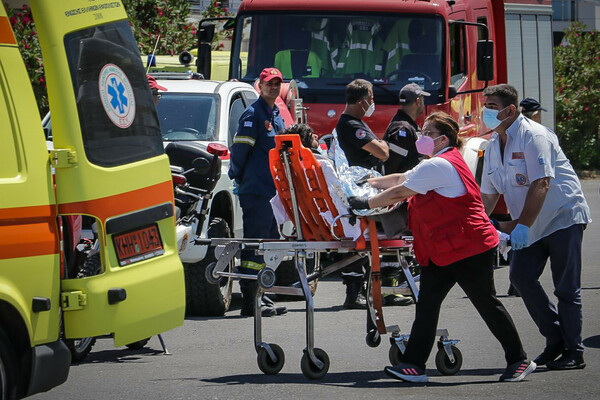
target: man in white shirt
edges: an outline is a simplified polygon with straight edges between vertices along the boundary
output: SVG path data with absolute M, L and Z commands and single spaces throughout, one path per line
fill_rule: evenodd
M 584 197 L 578 178 L 560 146 L 556 135 L 545 127 L 520 115 L 518 108 L 518 91 L 510 85 L 504 84 L 486 88 L 483 93 L 484 101 L 483 120 L 487 127 L 495 131 L 485 153 L 481 186 L 482 198 L 488 216 L 492 211 L 500 195 L 504 196 L 512 221 L 499 223 L 500 230 L 511 234 L 513 252 L 510 269 L 510 280 L 518 290 L 532 318 L 547 341 L 545 349 L 534 361 L 537 365 L 546 365 L 551 369 L 580 369 L 585 367 L 581 335 L 582 323 L 581 284 L 581 247 L 583 231 L 591 220 L 589 208 Z M 549 257 L 558 307 L 553 304 L 539 282 L 539 278 Z

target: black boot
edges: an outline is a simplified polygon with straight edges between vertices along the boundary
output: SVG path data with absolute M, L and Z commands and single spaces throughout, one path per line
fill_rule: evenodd
M 382 286 L 389 287 L 396 287 L 400 285 L 401 281 L 401 277 L 404 278 L 403 274 L 401 273 L 399 268 L 387 267 L 382 269 Z M 412 297 L 406 296 L 399 294 L 388 294 L 383 299 L 383 306 L 405 306 L 410 305 L 414 303 Z
M 344 302 L 343 307 L 347 309 L 367 309 L 367 303 L 363 293 L 364 289 L 363 281 L 362 277 L 348 276 L 350 277 L 344 277 L 344 283 L 346 286 L 346 297 Z
M 240 287 L 242 294 L 242 299 L 241 316 L 254 316 L 255 306 L 255 299 L 258 288 L 258 284 L 255 280 L 240 279 Z M 284 306 L 276 306 L 272 300 L 265 296 L 261 296 L 261 315 L 264 317 L 268 317 L 287 313 L 287 308 Z

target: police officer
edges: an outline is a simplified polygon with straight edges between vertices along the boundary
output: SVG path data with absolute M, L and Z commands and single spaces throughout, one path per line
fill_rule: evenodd
M 267 238 L 276 239 L 280 237 L 269 200 L 274 196 L 276 191 L 269 167 L 268 153 L 275 145 L 274 135 L 284 132 L 285 126 L 275 101 L 279 95 L 283 80 L 281 72 L 275 68 L 264 68 L 259 77 L 260 98 L 246 109 L 242 115 L 230 151 L 230 164 L 228 176 L 235 181 L 243 214 L 243 233 L 245 238 Z M 254 280 L 241 279 L 240 284 L 242 295 L 241 316 L 254 316 L 254 301 L 258 288 L 258 283 Z M 240 272 L 247 274 L 257 274 L 265 265 L 263 257 L 250 250 L 243 250 L 241 256 Z M 276 307 L 267 296 L 263 296 L 262 316 L 280 315 L 288 311 L 284 306 Z
M 522 100 L 519 105 L 521 113 L 526 117 L 540 124 L 541 124 L 541 111 L 547 112 L 547 110 L 541 106 L 541 104 L 537 100 L 528 97 Z
M 389 157 L 389 149 L 386 142 L 378 139 L 362 118 L 371 116 L 375 109 L 372 86 L 371 82 L 361 79 L 357 79 L 346 85 L 346 107 L 335 128 L 341 149 L 343 150 L 350 166 L 360 166 L 381 171 L 383 162 Z M 346 298 L 343 304 L 345 308 L 366 308 L 366 301 L 362 293 L 364 286 L 365 275 L 363 267 L 367 259 L 361 259 L 343 269 L 342 275 L 346 289 Z
M 390 122 L 382 138 L 388 143 L 390 151 L 388 160 L 384 164 L 385 174 L 398 173 L 402 173 L 416 166 L 420 162 L 420 157 L 415 145 L 420 128 L 415 121 L 424 110 L 424 96 L 430 96 L 430 93 L 422 90 L 420 86 L 414 83 L 405 85 L 400 91 L 399 96 L 400 108 Z

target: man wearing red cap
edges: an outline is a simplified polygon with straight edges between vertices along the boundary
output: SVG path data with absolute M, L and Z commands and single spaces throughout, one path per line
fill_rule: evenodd
M 161 95 L 159 94 L 159 90 L 162 91 L 168 91 L 168 89 L 158 84 L 153 76 L 149 75 L 147 75 L 147 80 L 153 96 L 155 106 L 157 105 Z
M 242 213 L 244 238 L 269 238 L 276 239 L 280 237 L 269 200 L 274 196 L 276 191 L 269 167 L 268 153 L 275 145 L 274 136 L 284 131 L 285 125 L 275 101 L 279 95 L 283 79 L 280 71 L 275 68 L 265 68 L 261 73 L 259 79 L 260 98 L 246 109 L 242 115 L 230 151 L 230 164 L 228 174 L 238 188 L 239 199 Z M 254 300 L 259 286 L 255 280 L 241 279 L 240 284 L 242 295 L 242 303 L 241 316 L 254 316 Z M 257 274 L 265 265 L 263 257 L 252 250 L 242 251 L 240 272 L 247 274 Z M 285 307 L 275 307 L 272 301 L 265 296 L 263 297 L 262 316 L 280 315 L 288 311 Z

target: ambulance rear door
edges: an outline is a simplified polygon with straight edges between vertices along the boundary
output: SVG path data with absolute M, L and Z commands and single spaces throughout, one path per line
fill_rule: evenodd
M 50 157 L 56 176 L 56 190 L 59 215 L 83 215 L 95 219 L 98 232 L 101 266 L 99 274 L 81 279 L 67 279 L 62 282 L 61 300 L 63 305 L 66 337 L 75 338 L 112 334 L 116 346 L 127 344 L 183 324 L 185 302 L 183 269 L 177 253 L 174 220 L 173 190 L 168 159 L 164 153 L 158 120 L 136 42 L 132 34 L 124 7 L 120 1 L 100 0 L 65 0 L 57 2 L 30 0 L 43 53 L 52 120 L 54 149 Z

